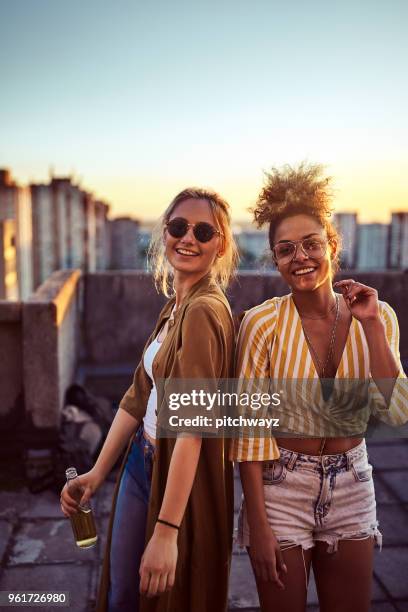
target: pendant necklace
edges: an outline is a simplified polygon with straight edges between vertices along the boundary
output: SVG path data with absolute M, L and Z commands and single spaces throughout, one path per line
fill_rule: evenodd
M 339 298 L 336 293 L 336 301 L 334 305 L 327 314 L 322 317 L 315 317 L 318 318 L 326 318 L 335 306 L 336 310 L 336 315 L 332 330 L 327 357 L 322 367 L 322 365 L 318 355 L 302 323 L 303 331 L 308 344 L 315 358 L 320 371 L 319 378 L 323 380 L 324 376 L 325 370 L 333 354 L 340 311 L 339 306 Z M 323 437 L 320 445 L 319 454 L 320 458 L 322 457 L 326 442 L 326 437 Z M 326 400 L 331 394 L 331 390 L 326 398 L 325 393 L 324 384 L 323 387 L 323 396 Z M 308 319 L 312 317 L 304 317 Z M 302 321 L 302 315 L 301 317 L 301 323 Z
M 302 322 L 303 331 L 308 344 L 316 360 L 319 370 L 320 370 L 319 375 L 320 378 L 324 378 L 325 371 L 328 364 L 333 354 L 336 336 L 337 327 L 339 318 L 340 311 L 339 306 L 339 298 L 336 293 L 336 301 L 335 305 L 336 309 L 336 314 L 334 323 L 332 329 L 330 339 L 329 347 L 327 355 L 323 365 L 315 349 L 305 328 Z M 324 317 L 318 317 L 320 318 L 324 318 L 329 315 L 325 315 Z M 302 321 L 302 314 L 301 319 Z

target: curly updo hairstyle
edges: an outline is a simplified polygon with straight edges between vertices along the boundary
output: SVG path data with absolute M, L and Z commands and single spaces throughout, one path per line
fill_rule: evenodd
M 330 184 L 332 178 L 323 176 L 324 167 L 319 164 L 310 164 L 303 162 L 294 167 L 287 164 L 280 168 L 273 167 L 270 172 L 265 172 L 265 183 L 258 197 L 255 205 L 251 210 L 254 215 L 254 220 L 259 228 L 269 223 L 269 242 L 271 250 L 274 245 L 274 239 L 277 227 L 283 219 L 300 214 L 304 214 L 312 216 L 326 232 L 328 241 L 335 239 L 337 243 L 336 255 L 332 262 L 334 274 L 339 269 L 339 255 L 341 248 L 341 238 L 336 228 L 330 219 L 333 209 L 331 205 L 333 194 Z

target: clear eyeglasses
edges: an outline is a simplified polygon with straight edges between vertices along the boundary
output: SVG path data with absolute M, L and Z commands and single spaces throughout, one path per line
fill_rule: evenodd
M 312 259 L 322 259 L 326 253 L 328 241 L 326 240 L 314 238 L 307 238 L 299 241 L 288 241 L 279 243 L 273 247 L 272 251 L 274 259 L 276 263 L 285 264 L 290 263 L 294 258 L 297 251 L 297 245 L 300 245 L 304 255 Z

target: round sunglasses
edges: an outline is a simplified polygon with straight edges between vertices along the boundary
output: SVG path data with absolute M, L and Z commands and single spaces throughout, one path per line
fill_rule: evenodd
M 223 234 L 212 225 L 206 222 L 200 222 L 193 224 L 188 223 L 186 219 L 182 218 L 174 218 L 166 223 L 167 230 L 172 237 L 177 238 L 183 237 L 187 233 L 189 228 L 192 227 L 194 236 L 199 242 L 204 243 L 208 242 L 217 234 L 223 237 Z

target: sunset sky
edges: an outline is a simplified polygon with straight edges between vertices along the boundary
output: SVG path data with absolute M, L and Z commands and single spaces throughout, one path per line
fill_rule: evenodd
M 273 0 L 184 2 L 177 1 L 95 0 L 0 0 L 0 167 L 9 167 L 19 183 L 46 181 L 51 165 L 57 175 L 74 173 L 83 186 L 111 204 L 113 214 L 129 214 L 146 220 L 158 216 L 171 198 L 187 184 L 214 187 L 231 202 L 235 219 L 248 218 L 247 207 L 252 204 L 262 183 L 262 171 L 276 165 L 307 160 L 326 164 L 328 173 L 334 176 L 337 210 L 357 210 L 362 221 L 387 221 L 391 210 L 408 210 L 408 87 L 406 73 L 408 50 L 408 3 L 404 0 L 323 2 L 298 0 L 286 3 Z

